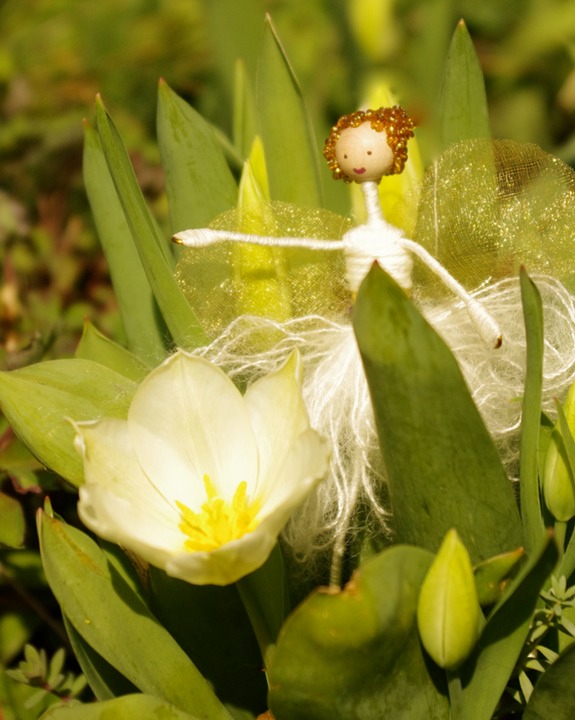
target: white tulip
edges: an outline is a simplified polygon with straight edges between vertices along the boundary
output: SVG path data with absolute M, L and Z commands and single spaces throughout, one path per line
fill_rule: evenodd
M 230 584 L 261 566 L 268 557 L 292 511 L 301 503 L 327 472 L 329 454 L 324 440 L 311 428 L 300 390 L 301 366 L 299 355 L 293 353 L 282 368 L 254 382 L 243 396 L 228 377 L 213 364 L 179 351 L 150 373 L 137 390 L 126 420 L 109 418 L 87 423 L 76 423 L 76 445 L 84 460 L 85 483 L 80 489 L 79 514 L 83 522 L 99 536 L 119 544 L 172 576 L 194 584 Z

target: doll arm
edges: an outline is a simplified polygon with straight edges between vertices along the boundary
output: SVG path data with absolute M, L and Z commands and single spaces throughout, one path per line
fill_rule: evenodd
M 219 242 L 226 241 L 240 242 L 266 246 L 267 247 L 300 248 L 315 250 L 343 250 L 343 243 L 339 240 L 323 240 L 311 238 L 266 236 L 206 228 L 198 228 L 180 231 L 171 238 L 173 242 L 189 247 L 205 247 Z
M 482 306 L 480 302 L 473 298 L 457 280 L 426 250 L 418 243 L 403 237 L 399 242 L 408 250 L 421 259 L 427 267 L 439 277 L 446 287 L 450 289 L 465 305 L 467 310 L 479 333 L 486 343 L 496 348 L 500 347 L 502 343 L 502 335 L 501 330 L 491 314 Z

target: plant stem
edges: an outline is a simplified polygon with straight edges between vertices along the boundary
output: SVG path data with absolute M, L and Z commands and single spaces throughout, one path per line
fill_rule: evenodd
M 446 671 L 448 682 L 448 689 L 450 701 L 450 706 L 451 710 L 450 715 L 450 720 L 464 720 L 464 701 L 460 675 L 457 670 L 453 671 Z
M 561 556 L 563 556 L 566 549 L 565 544 L 567 527 L 567 523 L 560 521 L 556 521 L 554 525 L 554 529 L 555 537 Z

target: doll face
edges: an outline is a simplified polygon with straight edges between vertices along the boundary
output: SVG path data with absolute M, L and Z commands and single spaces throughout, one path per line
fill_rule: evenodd
M 351 179 L 359 183 L 370 181 L 378 182 L 381 178 L 392 166 L 394 158 L 392 149 L 388 145 L 385 131 L 379 132 L 371 128 L 370 122 L 365 122 L 358 126 L 346 128 L 342 131 L 335 147 L 335 153 L 338 164 L 342 171 Z

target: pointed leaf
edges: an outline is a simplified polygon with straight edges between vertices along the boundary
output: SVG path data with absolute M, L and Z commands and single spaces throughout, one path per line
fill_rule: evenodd
M 484 561 L 474 568 L 476 586 L 480 605 L 485 606 L 492 605 L 500 599 L 511 577 L 515 575 L 519 564 L 525 557 L 525 549 L 521 547 L 513 551 L 495 556 Z
M 176 707 L 152 695 L 140 694 L 134 694 L 103 702 L 84 704 L 59 705 L 48 710 L 42 716 L 42 720 L 111 720 L 143 720 L 147 718 L 153 718 L 157 720 L 201 720 L 204 716 L 183 712 Z
M 147 277 L 163 317 L 175 343 L 180 347 L 189 348 L 204 342 L 206 338 L 192 310 L 179 287 L 173 275 L 173 262 L 165 241 L 161 236 L 142 195 L 132 167 L 118 132 L 100 99 L 99 99 L 96 105 L 96 121 L 100 140 L 107 164 L 141 261 Z
M 26 528 L 25 520 L 22 506 L 18 500 L 0 491 L 0 545 L 16 548 L 22 547 Z
M 538 474 L 540 418 L 542 390 L 544 341 L 543 334 L 543 312 L 540 293 L 523 268 L 520 273 L 520 279 L 527 346 L 525 392 L 523 397 L 520 448 L 520 502 L 525 546 L 528 554 L 540 545 L 545 534 L 545 527 L 542 515 Z
M 237 198 L 237 186 L 212 128 L 196 111 L 174 93 L 165 81 L 160 81 L 158 98 L 157 121 L 158 140 L 163 166 L 166 176 L 166 189 L 169 205 L 171 232 L 176 232 L 187 228 L 204 227 L 218 214 L 235 206 Z
M 0 373 L 0 406 L 15 431 L 40 461 L 69 482 L 77 486 L 83 482 L 82 460 L 72 444 L 75 432 L 69 420 L 81 421 L 98 419 L 104 415 L 108 417 L 126 417 L 130 401 L 138 385 L 125 377 L 97 363 L 81 359 L 48 361 L 15 371 Z
M 250 709 L 257 714 L 258 710 L 265 706 L 267 688 L 262 667 L 262 658 L 250 624 L 235 586 L 195 586 L 167 576 L 164 572 L 151 567 L 150 572 L 150 606 L 154 614 L 174 638 L 213 687 L 221 701 L 239 708 Z
M 230 716 L 213 693 L 209 685 L 175 641 L 153 616 L 127 575 L 118 571 L 94 541 L 80 531 L 40 512 L 38 522 L 38 529 L 42 558 L 48 582 L 62 609 L 76 630 L 90 646 L 119 672 L 143 692 L 149 692 L 185 711 L 195 712 L 199 717 L 214 720 L 230 720 Z
M 247 158 L 256 134 L 256 117 L 254 92 L 244 64 L 241 60 L 237 60 L 235 68 L 234 85 L 234 109 L 233 136 L 234 146 L 242 158 Z
M 151 368 L 131 353 L 102 334 L 89 321 L 85 323 L 83 333 L 75 353 L 76 358 L 91 360 L 100 364 L 118 373 L 135 382 L 140 382 L 149 373 Z
M 97 700 L 103 701 L 131 693 L 136 692 L 137 688 L 124 677 L 111 665 L 99 655 L 93 649 L 75 629 L 64 614 L 63 620 L 70 643 L 81 669 L 89 685 Z
M 432 559 L 431 554 L 418 548 L 395 546 L 365 563 L 341 592 L 334 594 L 319 590 L 311 595 L 289 617 L 281 633 L 269 671 L 270 689 L 270 707 L 275 716 L 284 720 L 368 720 L 376 718 L 392 718 L 396 720 L 448 720 L 449 710 L 440 672 L 432 678 L 425 663 L 416 627 L 416 611 L 419 589 Z
M 456 361 L 443 341 L 423 318 L 402 290 L 383 270 L 376 266 L 372 269 L 360 288 L 354 312 L 354 326 L 372 399 L 381 447 L 387 469 L 390 495 L 397 540 L 436 551 L 448 529 L 455 528 L 468 549 L 473 563 L 521 546 L 521 529 L 513 488 L 505 473 L 493 442 L 473 402 Z
M 268 15 L 265 29 L 261 54 L 258 66 L 256 98 L 259 121 L 266 155 L 272 199 L 310 206 L 321 206 L 322 200 L 317 147 L 310 120 L 296 79 Z
M 83 165 L 84 182 L 97 230 L 107 261 L 129 347 L 145 361 L 158 362 L 165 356 L 166 331 L 161 319 L 151 288 L 142 265 L 106 162 L 98 136 L 94 129 L 86 121 L 85 126 Z
M 573 681 L 575 674 L 575 644 L 567 648 L 547 671 L 541 675 L 535 687 L 523 716 L 523 720 L 572 720 L 575 703 L 575 685 Z
M 443 80 L 441 95 L 442 129 L 443 147 L 447 148 L 450 144 L 463 140 L 478 138 L 489 138 L 490 134 L 486 94 L 482 70 L 469 34 L 462 19 L 457 25 L 449 50 Z
M 558 559 L 558 549 L 552 535 L 548 534 L 539 550 L 532 556 L 511 584 L 508 590 L 489 616 L 475 650 L 460 671 L 464 687 L 465 720 L 490 720 L 510 678 L 525 642 L 541 590 L 544 586 Z

